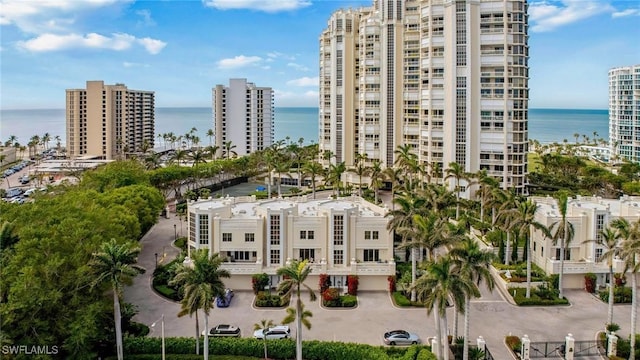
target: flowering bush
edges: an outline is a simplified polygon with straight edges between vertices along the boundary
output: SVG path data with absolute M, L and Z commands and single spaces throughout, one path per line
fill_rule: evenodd
M 357 275 L 348 275 L 347 278 L 348 294 L 351 295 L 356 296 L 357 294 L 359 281 Z

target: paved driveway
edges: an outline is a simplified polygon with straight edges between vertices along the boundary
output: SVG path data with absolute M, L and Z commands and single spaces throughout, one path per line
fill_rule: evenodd
M 562 341 L 569 332 L 578 340 L 593 340 L 597 331 L 604 328 L 608 306 L 582 290 L 566 290 L 566 296 L 572 301 L 572 306 L 546 307 L 517 307 L 506 302 L 497 290 L 492 293 L 482 288 L 483 297 L 472 302 L 470 338 L 475 341 L 478 336 L 484 337 L 490 350 L 496 359 L 510 359 L 509 353 L 503 343 L 504 337 L 509 334 L 520 336 L 527 334 L 534 341 Z M 363 292 L 358 295 L 359 306 L 352 310 L 331 310 L 320 307 L 319 302 L 310 303 L 307 296 L 303 299 L 307 307 L 313 314 L 311 331 L 304 329 L 304 339 L 332 340 L 382 345 L 381 337 L 384 331 L 397 328 L 401 328 L 417 332 L 423 340 L 435 334 L 433 318 L 422 308 L 402 309 L 394 307 L 387 292 Z M 134 280 L 134 284 L 125 290 L 125 301 L 138 305 L 140 311 L 135 320 L 149 325 L 165 314 L 165 336 L 195 336 L 195 320 L 189 317 L 177 318 L 180 305 L 162 298 L 152 291 L 150 281 L 155 264 L 156 252 L 160 262 L 171 260 L 179 251 L 170 245 L 174 237 L 174 224 L 180 230 L 180 219 L 172 215 L 169 219 L 162 218 L 141 241 L 143 249 L 138 262 L 149 270 Z M 231 323 L 240 326 L 244 337 L 252 336 L 254 324 L 263 319 L 270 319 L 277 323 L 285 317 L 285 309 L 269 310 L 252 308 L 253 296 L 251 292 L 237 291 L 229 308 L 214 309 L 209 318 L 209 326 L 219 323 Z M 622 326 L 621 334 L 628 337 L 630 324 L 630 305 L 615 305 L 615 321 Z M 463 317 L 460 315 L 459 336 L 463 328 Z M 158 336 L 160 332 L 152 328 L 152 336 Z M 448 313 L 451 330 L 452 313 Z M 204 321 L 200 318 L 201 327 Z

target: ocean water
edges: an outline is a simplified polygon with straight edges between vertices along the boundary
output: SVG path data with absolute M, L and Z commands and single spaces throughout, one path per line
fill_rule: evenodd
M 592 140 L 594 131 L 601 138 L 608 139 L 608 110 L 545 109 L 529 109 L 529 138 L 538 140 L 542 143 L 563 142 L 564 138 L 571 143 L 576 141 L 574 134 L 579 134 L 579 141 L 583 141 L 583 134 Z M 34 134 L 40 136 L 48 132 L 52 139 L 60 135 L 61 143 L 65 144 L 65 109 L 42 109 L 40 110 L 0 110 L 0 141 L 4 142 L 12 135 L 17 136 L 19 143 L 25 145 Z M 156 108 L 156 135 L 171 132 L 177 135 L 184 134 L 194 127 L 203 144 L 208 144 L 207 130 L 213 127 L 211 108 L 199 107 L 195 108 Z M 318 135 L 318 108 L 292 108 L 280 107 L 275 109 L 275 118 L 274 135 L 276 140 L 284 140 L 288 137 L 291 142 L 303 138 L 305 144 L 317 143 Z M 55 144 L 53 139 L 50 145 Z

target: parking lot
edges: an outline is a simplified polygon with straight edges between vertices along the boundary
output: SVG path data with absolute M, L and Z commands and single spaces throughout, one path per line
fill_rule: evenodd
M 532 341 L 563 341 L 569 332 L 578 340 L 593 340 L 597 331 L 603 329 L 608 306 L 583 290 L 564 290 L 572 305 L 547 307 L 517 307 L 507 302 L 497 290 L 490 292 L 483 288 L 483 297 L 472 300 L 470 337 L 473 343 L 482 335 L 495 359 L 510 359 L 511 355 L 504 344 L 504 337 L 510 334 L 521 336 L 527 334 Z M 306 294 L 303 299 L 306 308 L 313 313 L 311 330 L 304 329 L 303 338 L 330 341 L 354 342 L 382 346 L 382 336 L 385 331 L 403 329 L 417 333 L 423 341 L 435 334 L 434 318 L 423 308 L 398 308 L 394 306 L 387 291 L 375 292 L 359 292 L 358 297 L 358 307 L 350 310 L 340 309 L 324 309 L 318 301 L 311 303 Z M 138 262 L 149 271 L 135 278 L 133 285 L 125 290 L 125 301 L 138 305 L 140 312 L 134 320 L 150 325 L 165 314 L 165 336 L 195 336 L 195 319 L 187 316 L 178 319 L 179 304 L 162 298 L 151 289 L 151 277 L 155 264 L 155 253 L 160 263 L 167 262 L 177 255 L 178 250 L 170 245 L 174 235 L 174 223 L 180 230 L 180 219 L 171 215 L 169 219 L 162 218 L 141 241 L 143 249 Z M 244 338 L 252 336 L 254 325 L 264 319 L 273 320 L 277 325 L 286 316 L 286 309 L 260 309 L 253 307 L 254 294 L 249 291 L 236 291 L 229 307 L 213 309 L 209 317 L 209 327 L 225 322 L 240 327 Z M 619 335 L 627 337 L 629 332 L 630 305 L 615 305 L 614 321 L 622 326 Z M 453 330 L 453 315 L 450 309 L 448 314 L 449 330 Z M 462 335 L 464 316 L 460 315 L 458 335 Z M 151 336 L 159 336 L 158 331 L 152 330 Z M 201 332 L 204 323 L 200 312 Z M 291 325 L 295 337 L 295 325 Z M 314 288 L 317 284 L 308 284 Z

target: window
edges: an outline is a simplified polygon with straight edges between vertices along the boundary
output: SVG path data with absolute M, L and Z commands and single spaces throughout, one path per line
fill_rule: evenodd
M 271 245 L 279 245 L 280 243 L 280 216 L 278 215 L 271 215 L 270 218 L 270 241 Z
M 300 233 L 300 239 L 305 240 L 314 240 L 314 231 L 312 230 L 301 230 Z
M 313 261 L 315 257 L 315 249 L 300 249 L 299 252 L 299 258 L 302 260 L 308 260 Z
M 223 233 L 222 236 L 222 241 L 225 242 L 231 242 L 232 240 L 232 233 Z
M 334 250 L 334 264 L 336 265 L 340 265 L 344 264 L 344 257 L 343 250 Z
M 227 257 L 228 257 L 230 261 L 248 262 L 255 261 L 256 255 L 257 257 L 257 252 L 253 251 L 254 252 L 246 251 L 227 251 Z
M 602 259 L 603 249 L 601 248 L 597 248 L 595 254 L 595 258 L 597 262 L 600 262 Z
M 365 233 L 365 240 L 378 240 L 379 238 L 379 231 L 372 231 L 366 230 Z
M 570 260 L 570 251 L 569 249 L 565 249 L 564 254 L 565 259 L 563 260 Z M 560 248 L 556 248 L 556 253 L 555 258 L 556 260 L 560 260 Z
M 335 215 L 333 221 L 334 219 L 334 229 L 333 231 L 334 245 L 343 245 L 343 239 L 344 223 L 344 219 L 343 215 Z
M 245 242 L 254 242 L 255 240 L 255 234 L 253 233 L 245 233 Z
M 363 261 L 366 262 L 375 262 L 379 261 L 379 250 L 377 249 L 365 249 L 364 252 Z
M 279 264 L 280 262 L 280 250 L 276 249 L 271 249 L 270 252 L 270 264 Z
M 201 214 L 197 217 L 199 217 L 199 242 L 201 245 L 205 245 L 209 243 L 209 219 L 208 215 L 204 214 Z

